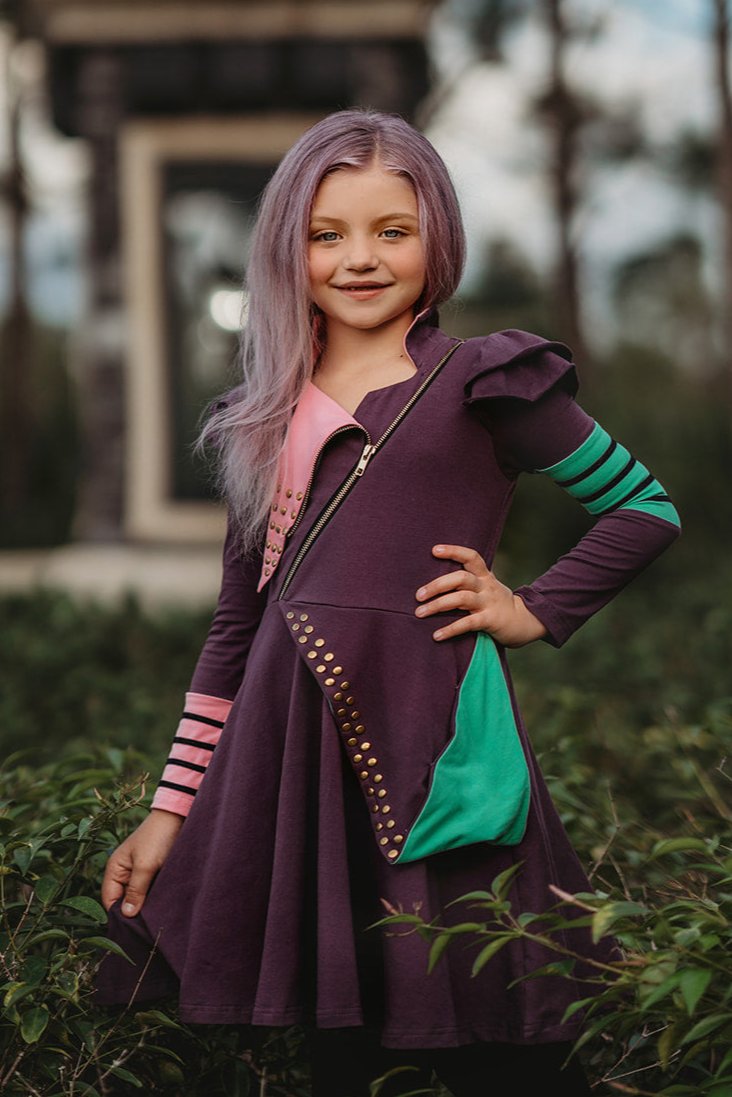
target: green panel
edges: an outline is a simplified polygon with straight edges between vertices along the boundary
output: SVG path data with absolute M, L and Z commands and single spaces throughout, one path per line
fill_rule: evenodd
M 435 764 L 432 783 L 426 802 L 410 832 L 398 861 L 412 861 L 443 850 L 482 841 L 513 845 L 520 842 L 525 830 L 530 798 L 529 776 L 507 685 L 495 644 L 488 634 L 479 632 L 471 661 L 460 688 L 455 718 L 454 736 Z

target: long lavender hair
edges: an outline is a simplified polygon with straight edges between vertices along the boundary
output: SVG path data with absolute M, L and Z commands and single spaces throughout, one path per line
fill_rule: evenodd
M 199 442 L 215 441 L 219 456 L 219 479 L 242 550 L 254 549 L 274 495 L 277 466 L 291 414 L 312 374 L 315 359 L 322 348 L 323 324 L 310 296 L 307 258 L 310 216 L 315 194 L 325 175 L 341 167 L 366 168 L 377 158 L 384 168 L 408 178 L 416 192 L 426 265 L 425 289 L 416 307 L 423 309 L 441 304 L 455 292 L 463 269 L 466 245 L 458 203 L 446 166 L 428 140 L 400 117 L 368 110 L 349 110 L 331 114 L 307 131 L 287 153 L 262 194 L 244 287 L 248 296 L 247 320 L 241 334 L 239 357 L 244 383 L 208 417 Z

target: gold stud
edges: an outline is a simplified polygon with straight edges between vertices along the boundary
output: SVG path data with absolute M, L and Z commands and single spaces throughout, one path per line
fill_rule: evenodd
M 317 652 L 311 650 L 311 651 L 308 652 L 308 658 L 312 660 L 317 658 Z
M 291 488 L 288 488 L 286 492 L 286 496 L 289 498 L 291 497 L 293 493 Z
M 369 758 L 367 763 L 369 766 L 373 766 L 377 764 L 379 760 L 374 757 L 370 757 L 372 758 Z
M 387 829 L 391 829 L 395 827 L 395 820 L 391 819 L 387 821 L 386 825 Z
M 365 741 L 361 743 L 361 749 L 365 751 L 369 750 L 371 746 L 371 742 Z M 359 728 L 356 728 L 356 731 L 359 731 Z
M 347 714 L 347 710 L 343 708 L 339 708 L 338 710 L 337 708 L 337 715 L 342 717 L 346 715 Z
M 367 790 L 367 795 L 370 796 L 374 795 L 375 791 L 375 790 L 372 786 L 368 786 Z
M 342 700 L 343 696 L 342 692 L 338 691 L 333 695 L 334 700 L 338 701 Z
M 297 492 L 296 494 L 296 498 L 297 500 L 301 500 L 303 497 L 303 492 Z
M 379 839 L 379 841 L 380 845 L 384 846 L 388 844 L 389 840 L 388 837 L 385 836 Z
M 308 620 L 309 619 L 307 613 L 301 613 L 300 616 L 300 621 L 304 622 Z
M 353 710 L 351 713 L 352 718 L 357 719 L 360 715 L 360 711 L 358 710 Z
M 357 726 L 356 730 L 358 733 L 362 733 L 366 730 L 364 725 L 361 724 Z M 369 748 L 364 748 L 367 749 Z
M 383 829 L 383 823 L 379 822 L 378 821 L 375 825 L 377 831 L 379 831 Z
M 391 860 L 395 859 L 398 855 L 398 851 L 396 850 L 390 850 L 387 855 Z
M 283 533 L 282 532 L 282 526 L 278 525 L 276 527 L 276 532 L 279 534 Z
M 357 763 L 361 762 L 363 759 L 363 755 L 359 753 L 357 753 L 353 755 L 353 760 L 356 764 Z
M 335 679 L 331 677 L 329 677 L 325 679 L 325 685 L 327 686 L 331 686 L 335 684 Z
M 346 731 L 350 731 L 352 726 L 350 722 L 344 722 L 342 725 L 342 730 Z
M 357 743 L 357 739 L 353 737 L 350 737 L 347 741 L 347 745 L 352 747 L 356 745 Z
M 359 774 L 359 778 L 363 780 L 365 780 L 369 777 L 368 771 L 361 771 Z
M 341 688 L 344 689 L 348 689 L 351 683 L 347 680 L 345 680 L 341 682 Z M 334 673 L 338 673 L 339 668 L 334 668 Z
M 294 519 L 297 515 L 297 511 L 296 509 L 292 509 L 291 512 L 291 517 Z
M 265 559 L 265 563 L 266 565 L 270 565 L 272 562 L 271 558 L 267 557 Z
M 346 698 L 346 703 L 350 705 L 355 703 L 355 698 L 352 696 L 350 696 Z
M 377 813 L 379 810 L 379 806 L 378 804 L 374 804 L 371 809 L 373 813 Z
M 381 807 L 382 814 L 389 814 L 391 810 L 390 805 L 386 804 Z M 386 790 L 379 790 L 379 796 L 386 795 Z
M 282 515 L 286 515 L 287 513 L 287 508 L 283 506 L 279 508 L 280 512 Z
M 325 642 L 323 638 L 319 638 L 315 640 L 315 645 L 316 647 L 320 647 L 324 646 Z
M 275 513 L 278 509 L 278 506 L 276 502 L 275 504 L 273 504 L 272 509 Z
M 323 664 L 319 664 L 316 668 L 317 673 L 324 673 L 327 669 L 325 665 Z
M 386 790 L 382 788 L 383 789 L 379 789 L 377 794 L 379 798 L 383 798 L 387 795 L 387 791 Z
M 376 774 L 372 777 L 375 783 L 379 783 L 383 780 L 383 776 L 380 774 Z
M 293 632 L 299 631 L 299 630 L 301 626 L 296 622 L 294 623 L 293 623 L 291 627 Z
M 303 635 L 298 638 L 298 642 L 302 644 L 304 644 L 308 643 L 308 637 Z
M 273 520 L 270 524 L 269 528 L 272 529 L 276 528 L 275 527 L 275 524 Z
M 271 569 L 269 568 L 265 568 L 265 576 L 269 576 L 271 573 Z
M 276 491 L 279 492 L 281 491 L 282 485 L 283 484 L 279 483 L 277 485 Z
M 400 844 L 403 840 L 403 835 L 399 834 L 395 835 L 394 835 L 392 840 L 396 844 Z
M 328 652 L 324 654 L 323 658 L 328 662 L 333 661 L 334 657 L 333 653 L 329 652 Z
M 310 625 L 306 625 L 304 631 L 309 634 L 313 632 L 314 630 L 314 626 Z

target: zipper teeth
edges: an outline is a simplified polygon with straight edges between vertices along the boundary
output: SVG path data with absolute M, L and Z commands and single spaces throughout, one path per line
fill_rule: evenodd
M 303 495 L 297 517 L 285 534 L 285 538 L 291 537 L 301 522 L 309 496 L 314 478 L 321 459 L 324 448 L 331 440 L 339 434 L 350 430 L 359 429 L 365 433 L 370 443 L 370 438 L 367 431 L 359 424 L 353 423 L 336 428 L 321 444 L 317 457 L 313 464 L 312 470 Z
M 284 581 L 279 596 L 279 600 L 283 597 L 302 561 L 322 529 L 328 522 L 333 514 L 338 508 L 342 500 L 348 493 L 358 477 L 354 468 L 329 502 L 306 537 L 290 567 L 289 571 Z
M 305 538 L 290 567 L 278 596 L 278 601 L 283 598 L 305 556 L 342 501 L 359 478 L 357 471 L 361 457 L 359 461 L 324 509 Z M 464 341 L 460 340 L 454 344 L 437 364 L 373 446 L 372 458 L 390 436 L 445 363 Z M 370 442 L 368 432 L 363 428 L 366 435 Z M 315 470 L 312 471 L 311 482 L 314 476 Z M 302 508 L 298 519 L 302 513 Z

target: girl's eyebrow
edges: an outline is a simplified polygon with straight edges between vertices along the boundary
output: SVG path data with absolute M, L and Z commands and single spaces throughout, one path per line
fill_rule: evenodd
M 418 222 L 418 217 L 412 213 L 406 212 L 395 212 L 380 216 L 374 220 L 373 224 L 383 224 L 389 222 L 400 220 L 406 220 L 414 222 Z M 335 217 L 330 217 L 324 214 L 313 213 L 311 220 L 311 224 L 315 222 L 321 222 L 342 227 L 346 226 L 347 222 Z

